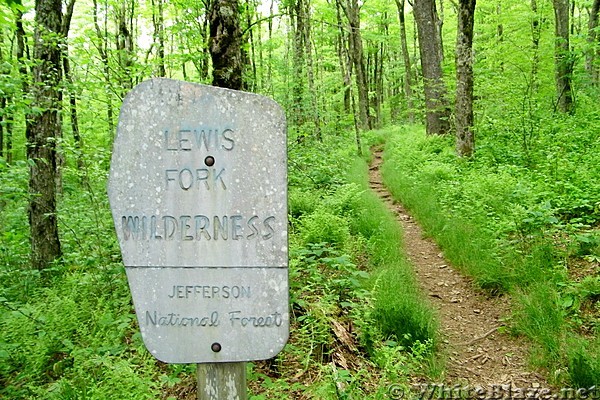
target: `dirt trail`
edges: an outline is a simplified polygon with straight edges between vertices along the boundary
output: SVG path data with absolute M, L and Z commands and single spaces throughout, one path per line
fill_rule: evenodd
M 414 268 L 423 293 L 427 294 L 432 305 L 437 311 L 442 333 L 443 352 L 447 354 L 446 372 L 443 381 L 447 384 L 461 384 L 489 386 L 511 384 L 515 388 L 545 388 L 549 387 L 542 376 L 529 370 L 527 366 L 527 345 L 522 341 L 500 332 L 503 325 L 502 318 L 509 315 L 510 305 L 506 297 L 490 298 L 475 290 L 471 282 L 455 270 L 444 258 L 441 250 L 432 240 L 425 238 L 422 230 L 401 204 L 394 201 L 382 182 L 380 167 L 382 160 L 380 151 L 376 151 L 370 170 L 370 186 L 386 203 L 395 214 L 404 231 L 404 244 L 407 256 Z

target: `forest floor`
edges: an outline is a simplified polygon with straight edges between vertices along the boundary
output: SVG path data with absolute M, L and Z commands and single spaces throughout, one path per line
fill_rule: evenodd
M 543 388 L 553 389 L 541 374 L 534 372 L 528 367 L 529 345 L 524 338 L 510 336 L 505 320 L 511 315 L 510 297 L 506 296 L 490 296 L 476 289 L 472 281 L 453 268 L 445 258 L 441 249 L 430 239 L 426 237 L 423 230 L 402 205 L 395 201 L 383 183 L 380 168 L 382 161 L 382 151 L 375 149 L 369 172 L 369 186 L 384 202 L 395 215 L 403 231 L 403 244 L 408 260 L 414 269 L 419 286 L 437 315 L 440 329 L 437 352 L 442 371 L 440 377 L 427 378 L 425 373 L 410 378 L 412 396 L 405 398 L 436 399 L 441 398 L 439 391 L 434 394 L 432 390 L 454 390 L 458 387 L 473 390 L 479 387 L 486 391 L 479 398 L 493 399 L 528 398 L 544 398 Z M 308 387 L 314 382 L 324 378 L 318 369 L 306 370 L 294 356 L 289 356 L 283 365 L 276 365 L 273 360 L 255 362 L 254 372 L 272 380 L 285 379 L 289 385 L 285 391 L 289 398 L 300 399 L 306 398 L 299 388 Z M 367 368 L 376 376 L 373 365 L 368 363 L 351 331 L 350 323 L 342 318 L 331 321 L 331 328 L 335 335 L 335 343 L 331 343 L 331 358 L 329 362 L 333 369 L 340 368 L 351 370 Z M 161 398 L 196 399 L 196 384 L 194 375 L 189 375 L 183 381 L 169 389 Z M 260 381 L 251 381 L 248 388 L 254 393 L 264 393 Z M 459 392 L 458 397 L 454 391 L 444 397 L 449 399 L 476 398 Z M 295 333 L 298 326 L 291 325 L 290 344 L 297 340 Z
M 421 289 L 437 312 L 441 333 L 441 353 L 447 358 L 443 380 L 446 385 L 466 385 L 470 387 L 479 386 L 489 388 L 495 385 L 510 385 L 514 388 L 549 388 L 548 384 L 541 375 L 530 371 L 527 366 L 528 344 L 521 338 L 515 338 L 506 333 L 504 319 L 510 315 L 511 308 L 510 301 L 507 296 L 491 297 L 475 289 L 471 281 L 453 268 L 444 258 L 443 252 L 433 241 L 425 236 L 423 230 L 402 205 L 394 200 L 383 184 L 380 169 L 382 162 L 382 151 L 375 149 L 370 170 L 370 186 L 395 214 L 404 231 L 404 246 L 409 261 L 413 266 Z

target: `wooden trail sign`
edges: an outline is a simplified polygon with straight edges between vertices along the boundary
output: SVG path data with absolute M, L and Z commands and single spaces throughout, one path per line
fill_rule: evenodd
M 286 127 L 284 112 L 274 101 L 259 95 L 167 79 L 152 79 L 137 86 L 127 95 L 122 106 L 112 157 L 108 191 L 115 226 L 143 340 L 149 351 L 161 361 L 172 363 L 205 363 L 246 361 L 270 358 L 277 354 L 286 343 L 289 331 L 288 290 L 287 178 Z

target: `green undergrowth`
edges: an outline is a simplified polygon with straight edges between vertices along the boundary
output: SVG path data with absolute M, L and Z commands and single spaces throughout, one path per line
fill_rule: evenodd
M 353 398 L 385 398 L 390 385 L 408 385 L 410 376 L 429 370 L 433 375 L 438 367 L 432 362 L 436 340 L 436 321 L 415 288 L 414 278 L 400 251 L 401 233 L 392 216 L 367 188 L 367 167 L 364 160 L 355 156 L 353 137 L 340 134 L 325 143 L 308 140 L 290 142 L 289 159 L 290 292 L 291 336 L 284 350 L 273 360 L 248 363 L 248 383 L 253 399 L 302 398 L 326 399 Z M 15 399 L 172 399 L 194 391 L 195 365 L 167 365 L 154 360 L 142 343 L 115 235 L 105 190 L 110 153 L 100 148 L 89 148 L 85 164 L 64 166 L 58 216 L 64 259 L 42 272 L 30 268 L 27 217 L 27 163 L 0 164 L 0 182 L 3 192 L 0 202 L 0 260 L 0 397 Z M 77 150 L 64 143 L 62 149 L 75 164 Z
M 162 380 L 169 375 L 168 367 L 160 366 L 144 348 L 134 315 L 124 270 L 121 263 L 105 191 L 108 152 L 101 149 L 90 149 L 85 168 L 64 165 L 58 215 L 64 256 L 62 261 L 43 271 L 33 270 L 29 264 L 29 245 L 26 206 L 27 198 L 27 164 L 19 161 L 12 165 L 0 164 L 0 185 L 7 194 L 0 201 L 1 266 L 0 275 L 0 399 L 154 399 L 159 396 Z M 64 150 L 69 151 L 65 143 Z
M 445 255 L 455 266 L 473 278 L 475 285 L 492 295 L 509 295 L 516 299 L 514 313 L 509 321 L 514 333 L 526 335 L 533 343 L 532 363 L 535 367 L 545 369 L 553 382 L 585 387 L 600 384 L 600 342 L 598 338 L 600 310 L 600 143 L 593 129 L 569 125 L 573 120 L 549 120 L 546 131 L 524 150 L 518 142 L 509 142 L 506 137 L 489 132 L 479 138 L 479 148 L 474 159 L 466 160 L 455 157 L 453 138 L 448 136 L 426 136 L 422 127 L 395 128 L 378 134 L 387 139 L 383 170 L 384 180 L 395 198 L 403 202 L 442 248 Z
M 401 251 L 401 230 L 392 215 L 368 188 L 368 168 L 364 160 L 353 155 L 351 144 L 346 148 L 325 146 L 321 143 L 304 143 L 300 146 L 292 146 L 290 157 L 290 183 L 289 200 L 291 232 L 290 239 L 290 283 L 292 322 L 291 338 L 284 350 L 267 368 L 262 364 L 255 365 L 251 371 L 255 399 L 288 398 L 385 398 L 390 384 L 407 385 L 410 376 L 428 369 L 432 375 L 438 371 L 433 359 L 436 335 L 436 323 L 431 311 L 418 292 L 413 275 Z M 301 376 L 311 384 L 292 384 L 285 378 L 291 375 Z M 332 152 L 324 152 L 323 148 L 334 148 Z

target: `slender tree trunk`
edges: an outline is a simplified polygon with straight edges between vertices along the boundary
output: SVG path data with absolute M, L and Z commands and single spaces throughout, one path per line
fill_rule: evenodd
M 362 155 L 362 149 L 359 118 L 351 80 L 354 66 L 350 54 L 348 47 L 350 44 L 349 34 L 345 28 L 342 18 L 342 14 L 344 5 L 338 0 L 336 3 L 336 11 L 337 23 L 339 30 L 338 41 L 337 45 L 340 68 L 342 75 L 344 87 L 344 111 L 351 114 L 353 118 L 356 146 L 357 144 L 357 154 Z
M 157 52 L 158 66 L 156 75 L 159 77 L 166 77 L 165 58 L 165 49 L 164 26 L 164 0 L 152 0 L 152 17 L 154 28 L 154 42 L 157 48 Z
M 158 41 L 159 45 L 158 50 L 158 56 L 160 61 L 159 68 L 159 74 L 165 77 L 167 76 L 166 72 L 165 59 L 165 35 L 164 28 L 165 24 L 164 19 L 164 0 L 158 0 L 158 12 L 159 34 Z
M 413 35 L 412 39 L 413 45 L 413 60 L 415 60 L 419 59 L 419 55 L 418 34 L 418 28 L 416 18 L 413 17 Z M 416 73 L 415 75 L 415 79 L 417 82 L 418 78 L 418 73 Z
M 573 112 L 574 106 L 574 101 L 572 89 L 573 62 L 570 48 L 569 35 L 569 0 L 553 0 L 555 19 L 555 60 L 556 76 L 557 110 L 564 113 L 569 113 Z
M 590 15 L 588 25 L 588 38 L 587 38 L 589 49 L 586 53 L 586 59 L 585 66 L 591 80 L 592 84 L 596 86 L 600 85 L 600 66 L 597 65 L 598 59 L 600 59 L 600 35 L 598 32 L 600 9 L 600 0 L 594 0 L 592 7 L 590 10 Z
M 444 56 L 445 58 L 444 51 L 443 29 L 444 19 L 444 0 L 434 0 L 434 10 L 438 9 L 436 8 L 436 2 L 439 1 L 439 17 L 437 12 L 434 17 L 436 17 L 435 22 L 437 28 L 439 39 L 439 52 L 440 52 L 439 56 L 442 63 L 444 62 Z
M 25 58 L 30 59 L 30 55 L 28 46 L 26 44 L 25 38 L 26 34 L 23 25 L 23 11 L 17 11 L 16 16 L 15 22 L 16 28 L 16 34 L 17 50 L 16 55 L 19 62 L 19 71 L 22 76 L 27 75 L 27 66 L 25 62 L 24 63 Z M 23 78 L 23 87 L 24 93 L 28 91 L 27 81 Z
M 207 10 L 208 16 L 204 18 L 203 22 L 200 26 L 199 32 L 201 32 L 202 41 L 205 45 L 200 48 L 199 50 L 203 55 L 199 64 L 199 68 L 197 67 L 201 79 L 206 80 L 211 79 L 209 70 L 212 63 L 211 57 L 210 44 L 210 14 L 211 5 L 215 0 L 207 0 Z
M 8 164 L 12 164 L 12 121 L 15 117 L 14 112 L 14 104 L 15 92 L 11 91 L 2 91 L 0 98 L 0 157 L 4 157 Z M 0 72 L 9 77 L 12 68 L 9 60 L 4 60 L 3 47 L 4 32 L 0 31 Z M 19 53 L 19 45 L 23 46 L 23 31 L 19 32 L 17 27 L 17 32 L 16 36 L 17 42 L 17 54 L 20 54 L 22 59 L 23 53 Z M 25 62 L 21 59 L 18 59 L 20 73 L 23 73 L 21 66 Z M 21 78 L 26 89 L 26 79 L 24 74 Z M 20 22 L 21 15 L 18 15 L 18 21 Z M 18 27 L 22 28 L 22 23 Z M 5 145 L 7 150 L 4 151 Z
M 504 39 L 504 26 L 501 21 L 502 15 L 502 10 L 501 3 L 499 3 L 496 8 L 496 13 L 499 20 L 497 27 L 497 40 L 499 44 L 503 43 Z M 499 67 L 501 72 L 504 72 L 504 59 L 502 58 L 501 57 Z
M 134 0 L 131 0 L 131 4 L 124 0 L 119 7 L 115 9 L 117 30 L 115 37 L 117 53 L 117 57 L 120 68 L 119 75 L 120 98 L 124 98 L 125 94 L 134 86 L 134 75 L 132 70 L 134 57 L 133 52 L 133 32 L 132 20 L 135 9 L 135 5 Z
M 69 90 L 69 104 L 70 122 L 72 133 L 76 148 L 81 151 L 83 147 L 83 145 L 78 123 L 77 102 L 77 98 L 73 80 L 71 75 L 70 64 L 66 48 L 64 51 L 63 66 L 64 76 L 70 87 Z M 80 154 L 78 163 L 79 167 L 84 166 Z
M 238 0 L 213 0 L 211 4 L 209 15 L 210 36 L 209 37 L 209 46 L 213 67 L 213 85 L 232 89 L 241 90 L 243 86 L 242 74 L 243 66 L 241 47 L 241 31 L 239 21 L 239 4 Z
M 376 83 L 376 87 L 377 105 L 378 103 L 377 112 L 377 128 L 381 127 L 382 123 L 382 113 L 381 108 L 385 98 L 384 89 L 384 67 L 386 56 L 386 50 L 385 43 L 382 42 L 380 45 L 379 54 L 380 54 L 377 75 Z M 387 33 L 387 26 L 386 31 Z
M 472 156 L 474 149 L 474 136 L 473 127 L 474 123 L 473 106 L 473 52 L 472 47 L 473 41 L 474 19 L 476 0 L 459 0 L 458 25 L 458 30 L 456 50 L 457 87 L 456 92 L 456 144 L 457 154 L 462 157 L 468 157 Z
M 66 12 L 62 20 L 61 27 L 61 34 L 65 40 L 67 38 L 70 30 L 71 22 L 74 10 L 75 0 L 69 0 L 66 7 Z
M 497 36 L 498 42 L 503 42 L 504 28 L 502 22 L 498 22 L 497 27 Z M 496 14 L 499 19 L 501 19 L 502 13 L 502 8 L 501 3 L 499 3 L 496 8 Z
M 60 35 L 61 45 L 59 46 L 61 59 L 59 64 L 63 69 L 62 74 L 67 82 L 71 84 L 65 91 L 69 92 L 71 112 L 73 110 L 73 105 L 75 101 L 70 73 L 70 65 L 68 55 L 68 50 L 67 39 L 74 10 L 75 0 L 69 0 L 66 6 L 66 13 L 61 17 Z M 56 145 L 56 172 L 55 176 L 56 188 L 58 194 L 62 194 L 62 172 L 65 162 L 65 153 L 61 150 L 62 129 L 60 129 L 59 134 L 55 139 Z M 63 100 L 63 93 L 65 90 L 58 90 L 58 102 L 62 108 Z M 58 111 L 58 124 L 62 127 L 62 113 Z M 74 137 L 78 138 L 78 128 L 74 133 Z M 73 116 L 71 113 L 71 121 Z
M 181 70 L 183 78 L 184 81 L 188 81 L 188 74 L 186 65 L 188 61 L 189 61 L 187 57 L 183 57 L 181 61 Z M 181 21 L 179 16 L 179 12 L 177 8 L 176 7 L 174 11 L 175 13 L 175 23 L 178 27 L 186 23 Z M 178 37 L 179 43 L 181 43 L 185 41 L 183 35 L 180 37 Z M 180 45 L 183 46 L 183 44 Z
M 272 79 L 273 55 L 273 50 L 271 45 L 269 45 L 267 51 L 267 59 L 268 57 L 267 70 L 266 85 L 268 85 L 267 93 L 272 94 L 274 93 Z M 268 20 L 268 42 L 271 43 L 272 41 L 273 27 L 274 5 L 274 0 L 271 0 L 270 3 L 269 14 L 270 18 Z
M 539 52 L 539 45 L 541 33 L 541 28 L 539 12 L 537 2 L 537 0 L 531 0 L 532 20 L 531 24 L 532 34 L 532 52 L 531 83 L 531 87 L 533 91 L 537 91 L 538 85 Z
M 570 26 L 569 31 L 570 29 L 570 35 L 573 36 L 577 33 L 577 29 L 575 23 L 576 25 L 575 10 L 575 2 L 570 0 L 569 0 L 570 4 L 569 6 L 570 10 Z
M 403 85 L 405 97 L 406 97 L 408 122 L 412 124 L 415 120 L 413 97 L 413 90 L 412 69 L 409 51 L 407 44 L 407 40 L 405 20 L 405 0 L 395 0 L 398 12 L 400 27 L 400 34 L 402 54 L 404 65 L 405 74 L 404 75 L 404 85 Z
M 60 106 L 59 84 L 61 80 L 60 45 L 62 17 L 61 8 L 61 0 L 37 0 L 35 6 L 35 18 L 34 57 L 36 61 L 33 68 L 33 104 L 42 111 L 28 116 L 26 131 L 27 143 L 27 157 L 31 161 L 29 183 L 30 200 L 29 205 L 29 217 L 32 253 L 32 264 L 34 268 L 41 269 L 47 268 L 50 264 L 61 257 L 61 247 L 58 233 L 56 201 L 56 187 L 55 183 L 57 156 L 56 151 L 56 138 L 60 136 L 61 130 L 58 113 Z
M 257 87 L 264 91 L 265 86 L 264 75 L 265 70 L 263 48 L 264 44 L 262 27 L 264 26 L 262 21 L 257 24 L 257 32 L 256 30 L 257 38 L 257 59 L 255 62 L 257 73 L 256 80 L 257 78 Z M 255 2 L 254 6 L 256 9 L 259 5 Z M 260 18 L 263 14 L 260 14 L 256 17 Z
M 340 2 L 336 2 L 337 7 L 336 8 L 337 23 L 339 28 L 339 33 L 337 42 L 338 56 L 343 83 L 344 103 L 344 111 L 347 113 L 354 112 L 351 102 L 351 97 L 352 95 L 351 90 L 352 64 L 349 56 L 349 52 L 346 45 L 348 42 L 344 28 L 344 26 L 341 15 L 341 6 Z
M 29 92 L 29 85 L 27 77 L 28 71 L 26 59 L 30 59 L 29 49 L 26 44 L 25 37 L 25 31 L 23 27 L 23 11 L 17 11 L 15 21 L 16 30 L 15 34 L 17 47 L 16 51 L 16 55 L 19 67 L 19 74 L 21 77 L 21 89 L 24 94 Z M 13 160 L 13 142 L 12 138 L 13 126 L 12 121 L 6 125 L 6 159 L 7 163 L 11 164 Z
M 13 138 L 13 123 L 11 122 L 7 122 L 6 127 L 6 156 L 5 158 L 8 165 L 12 164 L 13 160 L 13 151 L 12 153 L 13 144 L 12 140 Z
M 359 123 L 359 118 L 357 117 L 356 102 L 354 96 L 351 94 L 352 111 L 354 124 L 355 135 L 355 139 L 357 147 L 357 154 L 358 156 L 362 156 L 362 142 Z
M 417 26 L 423 78 L 424 82 L 424 86 L 426 109 L 426 129 L 428 134 L 445 134 L 449 132 L 450 128 L 450 110 L 447 97 L 447 90 L 443 78 L 440 44 L 440 37 L 436 22 L 438 19 L 434 0 L 414 0 L 413 10 Z
M 250 47 L 250 63 L 252 74 L 252 78 L 250 82 L 247 82 L 247 85 L 250 91 L 255 92 L 258 87 L 257 70 L 256 62 L 257 60 L 256 53 L 256 49 L 254 37 L 254 29 L 248 28 L 248 35 Z M 253 1 L 246 0 L 246 22 L 248 27 L 251 27 L 253 22 L 253 17 L 255 13 L 256 8 Z M 259 29 L 259 25 L 260 27 L 260 22 L 257 23 Z
M 373 53 L 372 78 L 369 91 L 372 95 L 370 100 L 370 104 L 374 111 L 374 115 L 371 115 L 371 120 L 370 124 L 371 128 L 379 128 L 381 125 L 381 117 L 382 113 L 381 110 L 384 97 L 383 90 L 384 92 L 383 83 L 383 67 L 385 56 L 385 44 L 386 40 L 382 40 L 373 44 L 374 49 Z M 384 31 L 383 34 L 387 36 L 387 27 L 384 22 L 382 27 Z M 382 17 L 385 21 L 386 16 Z
M 319 96 L 315 86 L 313 53 L 311 33 L 311 25 L 310 0 L 306 0 L 304 3 L 303 18 L 307 19 L 304 25 L 304 39 L 307 68 L 307 78 L 311 104 L 312 114 L 312 118 L 314 125 L 316 139 L 320 141 L 322 140 L 321 126 L 321 121 L 318 108 L 318 100 Z
M 108 5 L 105 1 L 104 20 L 103 24 L 104 29 L 101 28 L 98 21 L 98 7 L 97 0 L 93 0 L 93 19 L 97 37 L 97 41 L 93 41 L 94 44 L 100 56 L 103 68 L 103 72 L 105 83 L 106 105 L 106 109 L 108 130 L 113 138 L 114 136 L 114 114 L 112 102 L 112 98 L 113 94 L 111 88 L 111 83 L 112 75 L 108 57 L 108 33 L 107 29 L 108 17 Z
M 80 152 L 77 157 L 77 163 L 79 168 L 82 169 L 84 165 L 83 154 L 81 153 L 83 145 L 79 128 L 77 110 L 77 97 L 73 79 L 71 75 L 71 70 L 67 44 L 61 47 L 62 51 L 62 60 L 64 80 L 68 83 L 69 106 L 70 122 L 72 133 L 74 140 L 76 149 Z M 61 29 L 61 33 L 64 39 L 67 39 L 70 28 L 71 21 L 74 9 L 75 0 L 70 0 L 67 6 Z
M 304 8 L 303 4 L 304 0 L 294 0 L 289 8 L 289 13 L 292 24 L 293 42 L 293 62 L 292 91 L 292 118 L 293 124 L 297 127 L 303 126 L 306 121 L 305 92 L 304 66 L 305 62 L 304 25 L 306 21 L 303 15 Z
M 358 94 L 358 104 L 360 121 L 362 129 L 371 129 L 370 120 L 368 89 L 367 76 L 365 66 L 364 55 L 360 25 L 360 8 L 357 0 L 346 0 L 345 4 L 341 2 L 341 7 L 347 18 L 349 26 L 349 53 L 353 63 Z
M 364 129 L 371 129 L 370 120 L 371 120 L 369 103 L 367 78 L 365 68 L 363 45 L 360 27 L 360 11 L 357 0 L 351 0 L 352 5 L 349 10 L 351 15 L 350 22 L 351 29 L 350 36 L 352 44 L 350 48 L 354 66 L 357 86 L 361 126 Z

